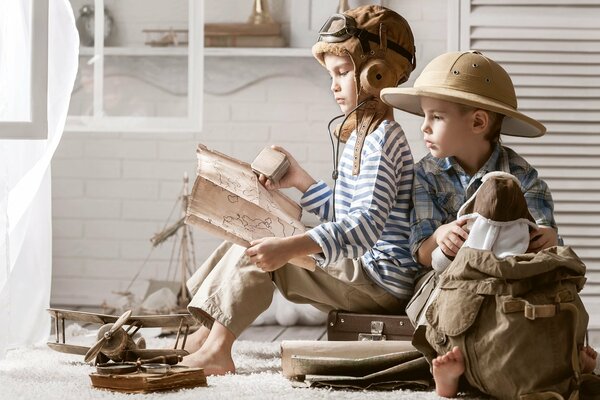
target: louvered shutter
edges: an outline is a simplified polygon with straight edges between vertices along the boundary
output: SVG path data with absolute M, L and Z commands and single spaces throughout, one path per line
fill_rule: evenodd
M 583 292 L 583 299 L 590 314 L 590 328 L 600 330 L 600 1 L 502 0 L 458 0 L 459 13 L 453 12 L 458 40 L 450 40 L 461 50 L 476 49 L 500 63 L 513 78 L 521 111 L 545 123 L 548 133 L 542 138 L 531 139 L 503 137 L 503 143 L 517 151 L 539 170 L 540 176 L 549 184 L 555 203 L 555 213 L 560 235 L 564 238 L 565 244 L 572 246 L 588 267 L 588 281 Z

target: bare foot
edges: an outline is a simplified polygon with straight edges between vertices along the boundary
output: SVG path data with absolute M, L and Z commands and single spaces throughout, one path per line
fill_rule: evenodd
M 204 369 L 204 375 L 224 375 L 228 373 L 235 373 L 235 366 L 232 358 L 230 354 L 225 354 L 222 352 L 217 352 L 201 349 L 183 358 L 179 365 L 182 365 L 196 368 L 200 367 Z
M 458 387 L 460 376 L 465 372 L 465 365 L 463 356 L 461 351 L 458 347 L 454 347 L 453 349 L 444 355 L 440 356 L 433 360 L 433 376 L 435 381 L 436 391 L 437 394 L 442 397 L 455 397 L 458 392 Z
M 593 372 L 596 367 L 596 363 L 597 353 L 591 346 L 587 346 L 580 350 L 580 368 L 582 373 L 589 373 Z
M 235 366 L 231 354 L 232 346 L 235 339 L 235 335 L 221 324 L 215 321 L 212 328 L 200 349 L 183 358 L 181 364 L 190 367 L 200 367 L 204 369 L 205 375 L 223 375 L 229 373 L 235 373 Z
M 211 330 L 203 325 L 200 328 L 190 335 L 188 335 L 184 348 L 190 354 L 195 352 L 199 350 L 202 346 L 206 340 Z

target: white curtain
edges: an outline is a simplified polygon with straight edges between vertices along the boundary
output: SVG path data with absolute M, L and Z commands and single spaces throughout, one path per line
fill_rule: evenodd
M 48 65 L 48 140 L 0 140 L 0 360 L 8 349 L 39 343 L 46 340 L 50 329 L 50 316 L 45 310 L 49 305 L 52 269 L 50 162 L 62 135 L 72 89 L 77 71 L 79 42 L 72 9 L 68 0 L 49 0 Z M 8 89 L 0 92 L 0 130 L 4 121 L 14 119 L 14 115 L 23 115 L 16 107 L 29 107 L 20 99 L 6 97 L 6 93 L 17 93 L 30 85 L 20 73 L 29 58 L 25 52 L 30 51 L 30 2 L 39 0 L 0 0 L 0 88 Z

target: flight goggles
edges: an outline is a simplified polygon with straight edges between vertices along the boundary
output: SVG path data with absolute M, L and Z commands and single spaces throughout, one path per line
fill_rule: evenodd
M 369 32 L 363 29 L 358 28 L 356 21 L 353 17 L 343 14 L 334 14 L 328 19 L 319 31 L 319 41 L 330 43 L 339 43 L 347 40 L 352 37 L 356 37 L 360 42 L 364 54 L 368 54 L 371 50 L 368 41 L 380 44 L 380 40 L 379 35 Z M 409 51 L 393 41 L 387 40 L 387 48 L 392 50 L 404 57 L 414 66 L 415 64 L 414 55 Z
M 342 14 L 334 14 L 328 19 L 319 31 L 319 40 L 329 43 L 337 43 L 342 42 L 354 36 L 358 28 L 355 19 L 349 16 Z

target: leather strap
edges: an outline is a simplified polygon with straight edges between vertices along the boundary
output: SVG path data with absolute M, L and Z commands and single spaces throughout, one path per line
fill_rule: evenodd
M 559 311 L 560 304 L 553 304 L 535 305 L 523 299 L 506 300 L 502 304 L 502 311 L 505 313 L 524 312 L 524 315 L 527 319 L 534 320 L 538 318 L 545 318 L 554 317 Z
M 357 137 L 353 152 L 353 175 L 358 175 L 360 171 L 361 154 L 366 136 L 374 131 L 381 124 L 384 119 L 389 107 L 378 99 L 374 98 L 368 101 L 358 109 L 354 113 L 343 126 L 340 133 L 340 125 L 336 126 L 335 135 L 340 137 L 341 142 L 346 142 L 353 131 L 356 130 Z

